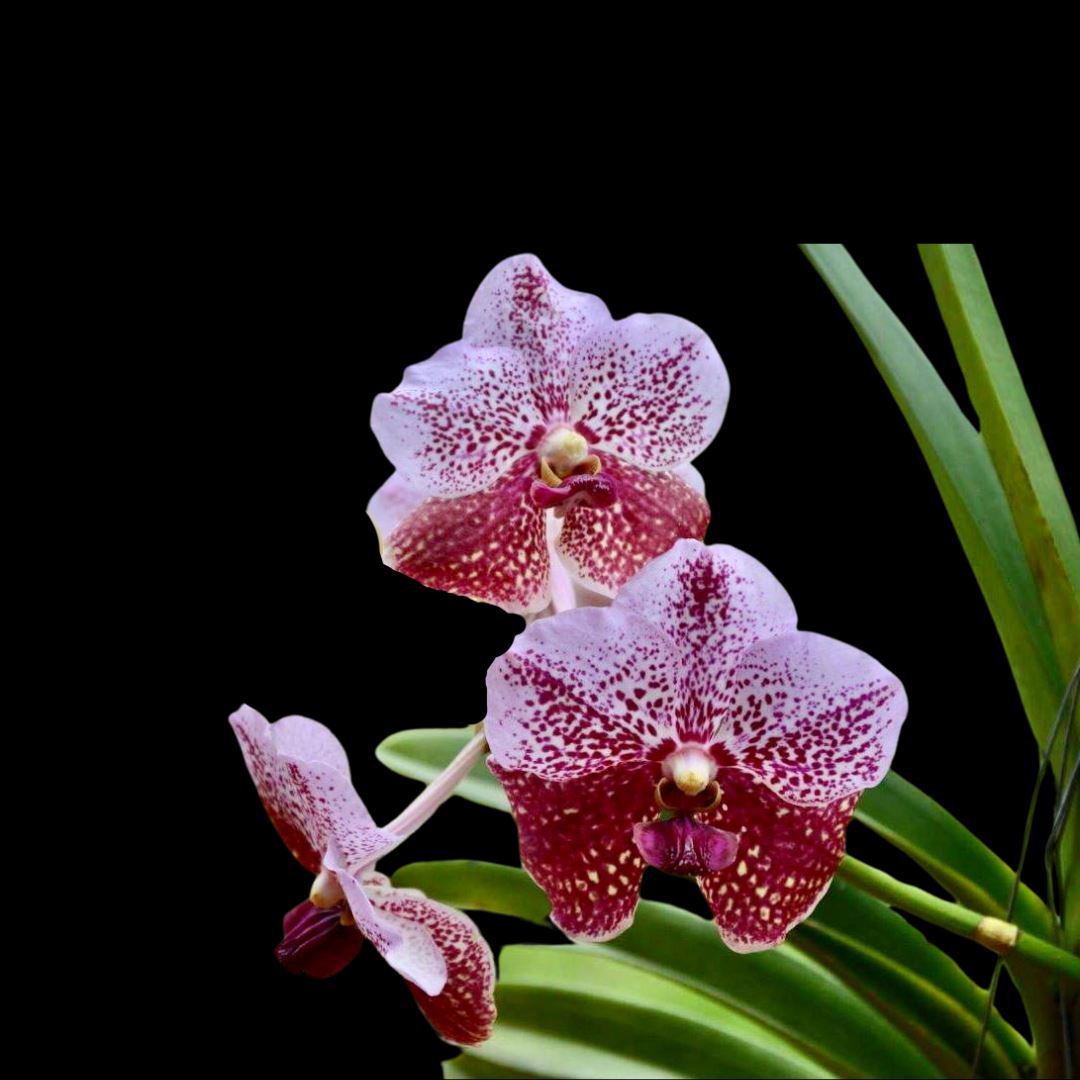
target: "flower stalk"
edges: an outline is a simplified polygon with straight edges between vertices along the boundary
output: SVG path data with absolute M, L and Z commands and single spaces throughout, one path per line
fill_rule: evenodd
M 865 892 L 900 910 L 919 917 L 937 926 L 976 941 L 1000 955 L 1015 955 L 1071 979 L 1080 981 L 1080 958 L 1005 921 L 977 913 L 958 904 L 943 900 L 917 887 L 898 881 L 888 874 L 847 855 L 839 867 L 838 875 Z
M 452 796 L 456 788 L 488 749 L 482 725 L 477 725 L 480 729 L 452 760 L 441 774 L 428 784 L 418 797 L 395 818 L 384 827 L 384 831 L 403 839 L 410 835 L 428 820 L 443 803 Z

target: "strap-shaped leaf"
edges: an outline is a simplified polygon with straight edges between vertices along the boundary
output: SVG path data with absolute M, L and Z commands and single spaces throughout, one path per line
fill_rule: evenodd
M 906 328 L 876 292 L 842 245 L 803 245 L 803 249 L 850 319 L 898 404 L 919 444 L 984 596 L 1005 649 L 1031 726 L 1041 746 L 1051 725 L 1065 685 L 1038 589 L 1001 483 L 986 446 Z
M 712 922 L 666 904 L 641 901 L 632 927 L 610 943 L 576 947 L 663 976 L 764 1026 L 826 1070 L 844 1076 L 931 1076 L 939 1072 L 911 1040 L 824 964 L 791 945 L 749 955 L 734 954 L 722 944 Z M 538 901 L 547 901 L 523 871 L 475 863 L 426 863 L 405 867 L 394 876 L 395 884 L 419 887 L 430 895 L 453 905 L 467 895 L 470 908 L 515 915 L 514 905 L 519 903 L 521 916 L 534 919 Z M 474 879 L 469 887 L 461 885 L 467 875 Z
M 980 420 L 980 432 L 1002 484 L 1047 616 L 1062 672 L 1070 672 L 1080 659 L 1080 545 L 1076 525 L 1026 391 L 973 246 L 966 244 L 919 244 L 920 254 L 965 379 L 970 398 Z
M 1067 677 L 1080 661 L 1080 540 L 1073 517 L 1029 399 L 973 246 L 962 244 L 919 245 L 920 253 L 980 422 L 980 433 L 1000 479 L 1042 601 L 1062 673 Z M 1080 803 L 1066 813 L 1064 833 L 1065 929 L 1066 944 L 1074 948 L 1080 941 L 1080 870 L 1072 870 L 1070 856 L 1080 848 Z M 1065 737 L 1052 749 L 1051 762 L 1060 784 L 1064 779 Z M 1073 726 L 1072 739 L 1080 735 L 1080 713 L 1066 719 Z
M 819 958 L 863 994 L 871 993 L 878 1007 L 950 1076 L 967 1074 L 978 1040 L 987 997 L 946 953 L 930 944 L 921 933 L 888 906 L 837 878 L 812 917 L 793 934 L 791 941 L 799 948 Z M 979 1075 L 1010 1077 L 1035 1065 L 1034 1049 L 994 1011 L 991 1017 Z

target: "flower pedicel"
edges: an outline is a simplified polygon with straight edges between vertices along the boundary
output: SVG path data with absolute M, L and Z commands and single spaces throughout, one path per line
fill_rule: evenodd
M 713 344 L 700 328 L 676 316 L 638 314 L 616 321 L 597 297 L 568 290 L 555 281 L 534 255 L 507 258 L 488 274 L 468 307 L 462 339 L 407 370 L 399 388 L 375 399 L 371 427 L 397 471 L 372 499 L 368 510 L 380 534 L 384 562 L 429 586 L 484 600 L 519 614 L 537 614 L 554 599 L 557 611 L 572 605 L 571 580 L 608 597 L 650 559 L 667 550 L 680 537 L 702 539 L 710 517 L 701 479 L 690 463 L 716 436 L 728 402 L 728 375 Z

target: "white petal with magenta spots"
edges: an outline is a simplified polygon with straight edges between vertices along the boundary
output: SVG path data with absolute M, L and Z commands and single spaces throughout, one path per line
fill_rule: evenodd
M 580 608 L 533 623 L 488 670 L 488 716 L 484 726 L 493 755 L 504 767 L 528 770 L 550 779 L 567 779 L 646 759 L 671 735 L 670 724 L 675 704 L 674 690 L 679 678 L 679 651 L 666 635 L 633 613 L 620 610 L 617 604 L 609 608 Z
M 574 373 L 570 391 L 572 420 L 594 447 L 614 454 L 632 464 L 651 469 L 671 468 L 692 461 L 712 440 L 720 428 L 728 403 L 729 387 L 727 372 L 711 340 L 699 327 L 677 316 L 636 314 L 599 329 L 580 345 L 574 357 Z
M 806 805 L 823 805 L 880 783 L 888 771 L 907 710 L 907 697 L 899 680 L 872 657 L 851 646 L 819 634 L 796 632 L 759 643 L 742 655 L 727 700 L 718 738 L 738 763 L 760 775 L 773 791 L 791 802 Z
M 487 275 L 471 302 L 465 320 L 463 339 L 473 345 L 511 348 L 523 358 L 530 371 L 533 407 L 547 423 L 570 419 L 569 391 L 573 359 L 584 339 L 601 328 L 613 325 L 607 306 L 596 296 L 567 289 L 555 280 L 535 255 L 523 254 L 502 261 Z
M 281 744 L 295 751 L 333 759 L 347 767 L 340 744 L 328 730 L 307 718 L 291 717 L 272 725 L 252 708 L 244 706 L 229 718 L 265 809 L 292 853 L 311 872 L 317 874 L 322 867 L 322 854 L 335 839 L 349 865 L 356 868 L 371 863 L 397 840 L 377 827 L 353 787 L 347 774 L 321 760 L 303 760 L 284 753 L 277 739 L 277 727 L 282 724 Z
M 487 489 L 522 455 L 544 419 L 535 404 L 532 375 L 526 357 L 510 349 L 481 349 L 458 342 L 444 347 L 427 361 L 406 368 L 402 382 L 392 393 L 378 395 L 373 405 L 371 425 L 384 453 L 409 483 L 426 494 L 451 498 Z

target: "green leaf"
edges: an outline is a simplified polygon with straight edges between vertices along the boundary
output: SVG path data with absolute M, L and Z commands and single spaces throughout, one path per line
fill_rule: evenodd
M 578 951 L 596 953 L 665 977 L 770 1029 L 825 1069 L 843 1076 L 931 1076 L 939 1074 L 912 1042 L 824 965 L 789 945 L 759 953 L 739 955 L 724 947 L 712 922 L 665 904 L 641 901 L 632 927 L 609 944 L 577 946 Z M 433 864 L 410 865 L 394 876 L 395 883 L 407 883 L 449 903 L 467 891 L 472 909 L 514 914 L 507 873 L 528 881 L 523 871 L 480 864 Z M 530 883 L 515 895 L 520 898 L 522 917 L 534 918 L 540 891 Z M 468 871 L 475 883 L 464 891 L 459 880 Z
M 965 1075 L 974 1056 L 988 994 L 973 982 L 947 954 L 930 944 L 919 931 L 885 904 L 837 878 L 811 918 L 793 933 L 791 943 L 817 957 L 864 996 L 869 998 L 948 1075 Z M 994 1011 L 991 1016 L 980 1075 L 1010 1077 L 1036 1064 L 1033 1048 Z
M 518 946 L 501 950 L 499 1006 L 508 1005 L 515 1020 L 562 1038 L 573 1035 L 593 1048 L 629 1056 L 663 1075 L 726 1077 L 828 1077 L 833 1075 L 769 1028 L 742 1013 L 672 979 L 624 963 L 601 952 L 574 946 Z M 632 1065 L 629 1070 L 603 1074 L 621 1076 L 638 1072 Z
M 1004 646 L 1031 727 L 1041 745 L 1051 725 L 1065 684 L 1036 583 L 1001 483 L 987 448 L 908 331 L 869 283 L 842 245 L 803 245 L 803 249 L 840 304 L 866 346 L 905 417 L 926 460 L 981 589 Z
M 385 766 L 398 774 L 427 783 L 439 775 L 452 758 L 460 751 L 475 733 L 475 728 L 470 727 L 459 729 L 416 729 L 399 731 L 384 739 L 375 750 L 376 757 Z M 484 806 L 509 812 L 509 805 L 501 787 L 489 771 L 485 762 L 480 760 L 456 789 L 455 794 Z
M 520 918 L 541 925 L 548 925 L 550 905 L 544 893 L 522 869 L 471 860 L 449 860 L 409 864 L 395 871 L 392 879 L 395 886 L 417 888 L 440 901 L 461 909 L 478 910 Z
M 980 421 L 980 432 L 1001 482 L 1039 592 L 1063 676 L 1068 677 L 1080 661 L 1080 536 L 1012 353 L 973 245 L 920 245 L 920 253 Z M 1080 941 L 1080 870 L 1062 871 L 1065 879 L 1066 945 L 1075 948 Z M 1080 849 L 1080 806 L 1076 806 L 1067 819 L 1065 853 Z M 1050 757 L 1059 782 L 1064 778 L 1065 738 L 1061 738 Z
M 920 253 L 980 421 L 980 432 L 1001 482 L 1040 595 L 1056 648 L 1061 672 L 1070 673 L 1080 657 L 1080 538 L 1054 465 L 1033 410 L 973 246 L 964 244 L 919 245 Z

